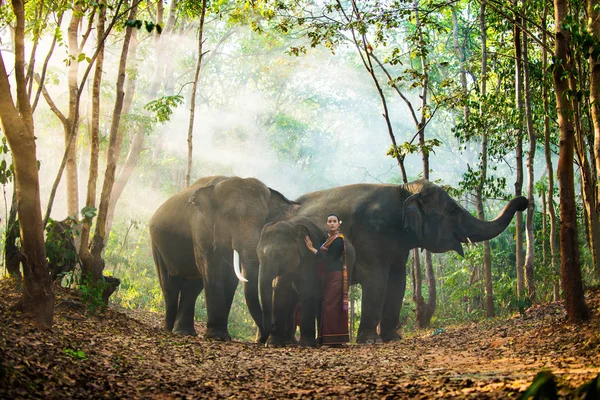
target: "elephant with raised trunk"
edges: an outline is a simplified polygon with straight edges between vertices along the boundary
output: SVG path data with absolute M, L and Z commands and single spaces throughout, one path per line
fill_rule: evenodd
M 292 341 L 289 336 L 295 331 L 294 312 L 297 298 L 301 304 L 300 339 L 299 345 L 316 347 L 315 326 L 315 318 L 317 317 L 322 299 L 322 279 L 317 273 L 316 268 L 317 258 L 307 248 L 304 240 L 305 236 L 309 236 L 314 246 L 318 248 L 324 243 L 327 237 L 324 230 L 307 217 L 294 217 L 287 220 L 265 225 L 263 229 L 257 250 L 260 263 L 259 280 L 259 287 L 263 316 L 263 327 L 269 335 L 267 344 L 275 346 L 285 345 Z M 355 257 L 354 247 L 346 240 L 346 264 L 351 275 Z M 274 293 L 273 280 L 278 277 Z
M 194 335 L 194 313 L 195 301 L 204 288 L 208 318 L 205 336 L 212 339 L 227 341 L 231 339 L 227 329 L 228 317 L 238 280 L 233 266 L 234 250 L 238 253 L 244 269 L 245 282 L 244 287 L 247 305 L 254 320 L 259 328 L 261 340 L 267 340 L 262 328 L 262 315 L 258 293 L 258 269 L 259 265 L 256 249 L 262 228 L 266 223 L 290 217 L 297 206 L 278 192 L 268 187 L 257 179 L 233 177 L 215 176 L 200 179 L 191 186 L 167 200 L 156 212 L 149 222 L 153 255 L 166 306 L 165 329 L 181 334 Z
M 364 343 L 399 340 L 396 330 L 406 286 L 406 262 L 410 249 L 423 248 L 435 253 L 454 251 L 463 256 L 462 243 L 479 242 L 492 239 L 504 231 L 517 211 L 524 211 L 529 203 L 525 197 L 519 196 L 510 201 L 494 221 L 482 221 L 474 217 L 454 200 L 440 187 L 426 180 L 419 180 L 402 185 L 372 184 L 358 184 L 338 187 L 306 194 L 295 200 L 301 205 L 297 215 L 310 217 L 315 223 L 323 222 L 329 213 L 336 213 L 343 221 L 344 233 L 356 250 L 356 258 L 353 281 L 362 284 L 362 310 L 357 342 Z M 380 323 L 380 335 L 376 330 Z

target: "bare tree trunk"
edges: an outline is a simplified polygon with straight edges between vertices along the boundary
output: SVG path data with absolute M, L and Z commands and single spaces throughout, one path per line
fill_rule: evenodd
M 533 118 L 531 94 L 531 85 L 529 72 L 528 45 L 528 34 L 523 31 L 523 38 L 522 42 L 523 46 L 523 68 L 526 123 L 529 141 L 529 150 L 527 158 L 528 183 L 527 190 L 529 203 L 528 204 L 526 222 L 526 254 L 524 266 L 525 272 L 525 282 L 527 287 L 529 300 L 533 303 L 536 297 L 536 289 L 534 273 L 534 255 L 535 251 L 534 244 L 534 222 L 535 204 L 534 193 L 535 187 L 534 168 L 534 164 L 536 145 L 536 138 L 533 123 Z M 523 23 L 526 24 L 526 19 L 523 17 Z M 523 0 L 524 6 L 527 0 Z
M 197 60 L 193 84 L 191 92 L 190 107 L 190 114 L 188 130 L 188 159 L 186 177 L 186 187 L 190 186 L 193 156 L 193 130 L 195 113 L 196 95 L 199 76 L 202 64 L 203 50 L 203 32 L 206 9 L 206 0 L 203 0 L 198 32 L 198 51 Z
M 102 278 L 104 263 L 102 259 L 102 252 L 104 248 L 104 239 L 106 235 L 106 220 L 110 198 L 115 177 L 115 173 L 118 155 L 116 149 L 118 140 L 119 126 L 121 113 L 124 101 L 124 86 L 127 60 L 129 52 L 129 46 L 133 27 L 127 26 L 120 58 L 116 88 L 116 97 L 112 117 L 109 139 L 109 144 L 107 156 L 107 164 L 94 235 L 90 246 L 91 260 L 82 260 L 83 264 L 82 271 L 88 274 L 92 282 L 99 282 Z M 112 282 L 108 289 L 110 293 L 105 290 L 104 297 L 106 301 L 119 284 L 118 280 Z M 128 19 L 133 20 L 137 14 L 138 4 L 135 0 L 130 11 Z
M 97 44 L 99 51 L 97 56 L 92 87 L 92 117 L 90 133 L 90 162 L 87 189 L 86 207 L 91 208 L 95 208 L 96 204 L 99 150 L 99 133 L 100 111 L 101 102 L 100 99 L 100 91 L 103 71 L 104 51 L 104 43 L 102 39 L 105 28 L 106 16 L 106 11 L 105 7 L 101 7 L 98 14 L 97 27 Z M 89 250 L 89 238 L 91 226 L 91 218 L 85 218 L 81 230 L 81 235 L 80 256 L 82 260 L 88 260 L 91 256 Z
M 524 113 L 523 96 L 522 92 L 523 88 L 522 80 L 521 31 L 521 27 L 522 19 L 520 15 L 515 15 L 518 21 L 514 25 L 513 34 L 514 38 L 515 58 L 515 68 L 516 74 L 515 79 L 516 91 L 516 102 L 519 115 L 519 120 L 522 121 L 522 116 Z M 516 212 L 516 260 L 517 282 L 517 294 L 519 299 L 523 298 L 524 290 L 524 274 L 523 267 L 524 263 L 523 256 L 523 217 L 522 212 Z M 522 125 L 519 121 L 517 132 L 516 159 L 516 169 L 515 196 L 521 196 L 523 183 L 523 162 Z M 513 0 L 513 5 L 517 6 L 517 0 Z
M 552 154 L 550 146 L 550 125 L 548 95 L 548 82 L 544 79 L 542 87 L 542 98 L 544 114 L 544 143 L 546 166 L 548 173 L 548 184 L 547 201 L 550 223 L 549 241 L 550 249 L 550 257 L 552 268 L 558 278 L 560 270 L 558 263 L 559 256 L 557 246 L 557 227 L 556 214 L 554 206 L 554 173 L 552 161 Z M 546 71 L 548 67 L 547 42 L 547 35 L 546 30 L 543 30 L 543 47 L 542 45 L 543 70 Z M 559 288 L 560 290 L 560 279 L 556 278 L 554 284 L 554 301 L 558 301 L 560 298 Z M 545 3 L 543 14 L 543 21 L 542 25 L 546 27 L 546 17 L 548 13 L 548 5 Z
M 491 261 L 491 250 L 489 241 L 483 241 L 484 255 L 483 263 L 485 294 L 485 305 L 486 315 L 489 319 L 495 316 L 493 293 L 492 268 Z M 482 130 L 481 159 L 480 175 L 479 182 L 476 189 L 476 206 L 479 219 L 484 220 L 485 216 L 483 200 L 483 194 L 485 181 L 487 177 L 487 149 L 488 139 L 485 126 Z M 487 93 L 487 29 L 485 19 L 486 1 L 482 0 L 480 8 L 480 20 L 482 57 L 481 62 L 481 97 L 484 99 Z M 480 115 L 483 115 L 484 110 L 480 108 Z
M 143 135 L 145 131 L 139 128 L 133 136 L 128 155 L 118 176 L 115 180 L 110 198 L 106 220 L 106 233 L 104 238 L 106 246 L 109 234 L 112 228 L 115 210 L 119 199 L 136 165 L 143 146 Z M 137 29 L 133 29 L 131 36 L 130 45 L 128 58 L 129 62 L 128 72 L 126 73 L 127 79 L 122 110 L 120 115 L 128 115 L 130 111 L 133 99 L 137 86 L 138 65 L 137 60 Z M 120 132 L 118 136 L 115 152 L 117 156 L 117 164 L 119 164 L 119 156 L 121 152 L 123 140 L 126 132 Z M 138 152 L 132 155 L 132 151 Z M 131 165 L 132 161 L 135 164 Z
M 81 3 L 74 1 L 71 18 L 67 32 L 67 36 L 69 59 L 67 68 L 68 74 L 69 104 L 67 120 L 63 125 L 65 136 L 64 140 L 68 155 L 66 165 L 67 205 L 67 214 L 70 216 L 79 216 L 79 201 L 77 159 L 77 151 L 78 121 L 75 121 L 76 109 L 79 105 L 78 97 L 78 79 L 79 63 L 78 58 L 80 53 L 78 39 L 79 28 L 83 14 Z M 76 137 L 72 140 L 69 139 L 71 134 Z
M 15 18 L 15 29 L 14 42 L 15 60 L 14 71 L 17 89 L 17 99 L 16 104 L 12 97 L 7 70 L 0 49 L 0 123 L 12 152 L 14 169 L 21 242 L 24 256 L 22 261 L 24 286 L 20 305 L 24 313 L 31 316 L 39 327 L 48 328 L 52 327 L 53 315 L 54 295 L 46 258 L 42 220 L 38 170 L 32 111 L 27 90 L 25 74 L 25 15 L 23 0 L 11 0 Z
M 565 94 L 569 89 L 569 79 L 565 76 L 571 73 L 571 55 L 570 32 L 563 29 L 562 25 L 568 12 L 567 0 L 554 0 L 555 12 L 555 29 L 556 33 L 555 48 L 555 56 L 558 61 L 554 70 L 554 80 L 558 118 L 560 130 L 560 145 L 558 167 L 558 174 L 560 193 L 560 213 L 561 217 L 560 238 L 561 272 L 567 316 L 571 322 L 579 322 L 589 318 L 589 311 L 585 303 L 582 282 L 579 249 L 577 241 L 577 224 L 573 169 L 575 131 L 572 119 L 573 109 Z
M 429 155 L 425 145 L 425 137 L 426 119 L 425 110 L 429 107 L 428 100 L 428 83 L 429 79 L 427 62 L 425 50 L 425 43 L 423 35 L 418 6 L 420 0 L 414 0 L 414 7 L 416 24 L 418 32 L 419 41 L 422 81 L 422 85 L 420 97 L 421 101 L 421 118 L 419 122 L 416 126 L 420 144 L 423 167 L 423 178 L 429 180 L 430 167 L 429 162 Z M 436 289 L 435 275 L 433 267 L 432 257 L 430 251 L 425 251 L 425 272 L 428 290 L 428 298 L 425 304 L 422 296 L 419 296 L 418 300 L 424 303 L 419 307 L 417 307 L 417 319 L 419 322 L 419 327 L 424 328 L 429 326 L 432 317 L 435 311 L 437 294 Z M 415 267 L 420 269 L 420 263 L 416 262 Z M 418 252 L 415 252 L 415 257 L 418 257 Z M 419 269 L 418 276 L 422 275 Z

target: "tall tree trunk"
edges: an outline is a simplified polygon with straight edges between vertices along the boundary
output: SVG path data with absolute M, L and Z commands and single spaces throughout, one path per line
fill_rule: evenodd
M 21 243 L 24 256 L 22 261 L 24 287 L 20 304 L 24 313 L 33 317 L 36 324 L 42 328 L 51 328 L 53 319 L 54 294 L 46 259 L 42 221 L 38 170 L 32 111 L 27 92 L 25 73 L 25 15 L 23 0 L 11 0 L 15 18 L 14 48 L 15 56 L 14 71 L 17 89 L 17 102 L 14 102 L 11 92 L 8 73 L 0 49 L 0 123 L 12 152 L 17 196 L 17 209 L 19 220 Z
M 69 216 L 79 216 L 79 202 L 77 158 L 77 139 L 78 131 L 77 122 L 75 118 L 77 112 L 76 108 L 79 106 L 78 93 L 79 50 L 78 35 L 83 13 L 81 3 L 74 0 L 71 18 L 67 32 L 67 40 L 68 44 L 69 60 L 67 68 L 68 74 L 69 103 L 68 116 L 65 124 L 63 124 L 65 139 L 65 146 L 67 147 L 68 155 L 66 166 L 67 206 L 67 212 Z M 75 136 L 74 140 L 69 140 L 71 134 Z
M 98 14 L 98 18 L 96 27 L 97 37 L 97 46 L 99 50 L 96 60 L 94 76 L 92 86 L 92 118 L 90 130 L 90 160 L 87 189 L 86 204 L 86 208 L 96 208 L 96 203 L 98 171 L 99 147 L 99 138 L 100 108 L 101 104 L 100 97 L 100 93 L 103 70 L 104 52 L 104 47 L 103 34 L 105 29 L 106 17 L 106 7 L 101 7 Z M 91 226 L 91 218 L 85 218 L 81 230 L 81 236 L 80 255 L 81 259 L 89 263 L 91 255 L 89 249 L 89 238 Z
M 113 223 L 116 206 L 132 172 L 136 164 L 143 146 L 143 138 L 139 137 L 140 132 L 145 133 L 141 128 L 136 131 L 131 140 L 129 152 L 121 170 L 115 180 L 110 198 L 106 219 L 106 233 L 104 239 L 106 245 Z M 120 115 L 128 115 L 130 111 L 132 103 L 137 87 L 138 66 L 137 59 L 137 29 L 133 29 L 131 36 L 128 59 L 130 63 L 126 73 L 127 79 L 122 110 Z M 119 156 L 121 152 L 125 132 L 120 132 L 118 136 L 115 152 L 117 155 L 117 164 L 119 164 Z M 132 155 L 132 151 L 137 152 Z M 132 161 L 135 164 L 131 165 Z
M 516 103 L 519 116 L 519 121 L 516 136 L 516 169 L 515 196 L 521 196 L 523 183 L 523 155 L 522 132 L 522 115 L 524 115 L 522 73 L 522 59 L 521 30 L 522 18 L 518 13 L 515 17 L 517 22 L 514 25 L 513 30 L 515 54 L 515 83 Z M 519 299 L 523 298 L 524 290 L 524 272 L 523 268 L 524 264 L 523 253 L 523 217 L 522 212 L 516 212 L 516 260 L 517 282 L 517 294 Z M 517 6 L 517 0 L 513 0 L 513 5 Z
M 429 80 L 427 60 L 425 49 L 426 44 L 424 39 L 419 12 L 419 0 L 414 0 L 415 17 L 418 33 L 420 60 L 421 61 L 422 85 L 420 97 L 421 101 L 421 117 L 419 122 L 416 127 L 417 129 L 421 151 L 423 167 L 423 178 L 429 180 L 430 167 L 429 160 L 429 154 L 425 146 L 425 130 L 427 123 L 426 111 L 429 106 L 428 101 L 428 84 Z M 426 303 L 421 304 L 421 307 L 417 307 L 417 319 L 421 328 L 425 328 L 429 326 L 432 317 L 435 311 L 437 294 L 436 289 L 435 275 L 433 267 L 432 256 L 429 251 L 425 251 L 425 274 L 427 282 L 428 292 L 428 298 Z M 420 268 L 420 263 L 416 263 L 415 266 Z M 424 301 L 421 295 L 420 300 Z M 419 276 L 421 271 L 418 271 Z
M 558 277 L 560 276 L 559 257 L 557 246 L 557 227 L 556 214 L 554 206 L 554 173 L 552 159 L 552 154 L 550 144 L 550 123 L 548 97 L 548 81 L 544 77 L 542 88 L 542 99 L 544 114 L 544 145 L 547 173 L 548 171 L 548 181 L 547 204 L 549 216 L 550 228 L 549 236 L 550 254 L 550 258 L 552 269 L 556 276 L 553 283 L 554 289 L 554 301 L 560 300 L 560 280 Z M 544 28 L 542 38 L 543 42 L 542 51 L 542 56 L 543 70 L 547 72 L 548 68 L 547 39 L 547 32 Z M 546 19 L 548 12 L 548 5 L 544 4 L 542 26 L 546 26 Z
M 553 73 L 560 133 L 560 144 L 558 166 L 558 172 L 560 199 L 560 214 L 561 218 L 560 237 L 561 271 L 563 286 L 563 292 L 568 319 L 572 322 L 579 322 L 585 320 L 589 317 L 589 311 L 585 303 L 582 283 L 579 248 L 577 241 L 577 224 L 573 169 L 574 146 L 575 134 L 572 117 L 573 113 L 572 105 L 564 94 L 569 90 L 569 80 L 566 76 L 571 73 L 571 53 L 570 32 L 563 29 L 562 25 L 568 13 L 568 5 L 566 0 L 554 0 L 555 14 L 555 30 L 556 34 L 555 47 L 556 66 Z
M 591 56 L 589 57 L 590 78 L 590 92 L 591 114 L 594 132 L 593 160 L 596 172 L 594 179 L 596 183 L 600 182 L 600 153 L 600 63 Z M 589 20 L 588 31 L 598 40 L 600 40 L 600 8 L 600 1 L 596 0 L 587 1 Z M 600 184 L 596 184 L 595 201 L 596 215 L 600 214 Z M 594 267 L 596 278 L 600 278 L 600 261 L 596 260 Z M 596 246 L 600 247 L 600 243 L 596 243 Z
M 536 144 L 536 137 L 533 124 L 533 116 L 531 94 L 531 86 L 529 70 L 528 47 L 528 34 L 523 31 L 523 49 L 522 53 L 523 59 L 523 68 L 526 123 L 529 141 L 529 150 L 527 158 L 527 196 L 529 201 L 527 210 L 526 225 L 526 254 L 524 266 L 525 272 L 525 281 L 527 288 L 529 300 L 533 303 L 536 297 L 536 289 L 534 273 L 534 255 L 535 251 L 534 244 L 534 221 L 535 205 L 534 192 L 535 188 L 534 167 Z M 523 17 L 523 24 L 526 24 L 526 19 Z M 523 5 L 526 6 L 526 1 L 523 0 Z
M 495 316 L 493 293 L 492 271 L 491 258 L 491 250 L 489 241 L 483 241 L 484 255 L 483 263 L 485 294 L 485 305 L 486 315 L 489 319 Z M 488 140 L 485 125 L 482 130 L 481 159 L 480 177 L 476 190 L 476 206 L 479 219 L 485 220 L 485 216 L 483 198 L 484 185 L 487 177 L 487 150 Z M 487 29 L 485 21 L 486 0 L 481 0 L 480 12 L 481 46 L 482 50 L 481 69 L 481 98 L 485 99 L 487 92 Z M 480 115 L 483 116 L 484 110 L 480 108 Z
M 198 31 L 198 51 L 197 60 L 193 83 L 191 91 L 190 108 L 190 115 L 188 129 L 188 156 L 186 176 L 186 187 L 190 186 L 190 182 L 192 169 L 193 153 L 193 132 L 195 112 L 196 98 L 197 87 L 198 83 L 200 70 L 201 70 L 203 53 L 203 33 L 206 10 L 206 0 L 203 0 Z
M 129 46 L 133 28 L 130 26 L 126 26 L 122 50 L 120 58 L 116 88 L 116 97 L 112 117 L 109 138 L 109 145 L 107 155 L 107 163 L 96 223 L 94 234 L 90 247 L 91 258 L 90 262 L 83 261 L 83 266 L 82 271 L 88 275 L 92 282 L 99 282 L 102 278 L 104 263 L 102 259 L 102 252 L 104 247 L 106 232 L 106 220 L 110 198 L 115 178 L 115 173 L 118 155 L 116 151 L 118 139 L 119 127 L 121 113 L 124 101 L 124 86 L 127 60 L 129 52 Z M 103 297 L 106 302 L 109 297 L 119 284 L 118 280 L 110 282 L 108 289 L 104 291 Z M 134 1 L 130 11 L 128 19 L 131 20 L 135 19 L 139 3 Z

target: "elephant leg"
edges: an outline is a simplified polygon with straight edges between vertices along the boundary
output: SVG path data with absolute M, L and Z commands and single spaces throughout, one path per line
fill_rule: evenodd
M 406 271 L 404 266 L 395 265 L 390 268 L 387 287 L 380 328 L 380 333 L 383 341 L 393 341 L 400 340 L 400 336 L 397 332 L 400 311 L 401 309 L 404 297 L 406 282 Z
M 365 279 L 359 277 L 362 287 L 362 296 L 361 319 L 358 331 L 357 339 L 357 343 L 365 343 L 369 344 L 383 342 L 377 331 L 377 327 L 381 319 L 383 306 L 386 295 L 387 283 L 387 279 L 389 272 L 389 265 L 381 269 L 374 271 Z
M 316 290 L 313 288 L 304 287 L 300 294 L 301 309 L 300 338 L 299 345 L 305 347 L 317 347 L 315 321 L 317 310 L 317 299 Z
M 228 271 L 230 267 L 223 258 L 218 254 L 213 254 L 208 261 L 207 272 L 207 277 L 204 290 L 205 294 L 208 320 L 205 335 L 206 338 L 222 341 L 230 341 L 231 337 L 228 332 L 228 316 L 230 311 L 231 301 L 227 298 L 231 296 L 231 285 L 228 281 L 227 277 L 229 277 Z
M 283 347 L 286 343 L 286 334 L 288 330 L 289 316 L 291 309 L 290 301 L 291 292 L 293 291 L 291 279 L 279 277 L 275 281 L 276 283 L 273 292 L 273 314 L 272 325 L 269 336 L 266 343 L 268 347 Z
M 228 316 L 233 303 L 233 301 L 238 284 L 239 281 L 234 272 L 232 268 L 226 268 L 226 276 L 224 282 L 225 304 L 227 312 Z
M 286 344 L 296 344 L 297 342 L 295 337 L 296 329 L 296 310 L 299 304 L 299 297 L 297 291 L 292 289 L 289 300 L 287 304 L 285 315 L 284 340 Z
M 194 322 L 195 304 L 198 297 L 203 288 L 203 283 L 201 279 L 189 279 L 179 278 L 182 280 L 179 301 L 179 306 L 177 312 L 177 317 L 175 323 L 173 332 L 178 334 L 196 336 L 197 334 L 194 327 Z
M 267 338 L 267 334 L 262 325 L 262 310 L 260 305 L 258 289 L 258 265 L 249 266 L 244 263 L 245 273 L 245 278 L 249 281 L 244 283 L 244 288 L 246 303 L 250 313 L 257 326 L 257 332 L 256 343 L 266 343 Z
M 165 303 L 165 314 L 164 327 L 169 333 L 173 330 L 175 322 L 177 315 L 180 289 L 179 286 L 178 278 L 174 277 L 166 277 L 163 281 L 163 286 L 162 290 Z
M 165 313 L 164 328 L 170 333 L 173 329 L 177 313 L 179 298 L 179 282 L 177 277 L 170 276 L 167 271 L 164 260 L 161 256 L 157 248 L 153 246 L 152 251 L 157 273 L 165 304 Z

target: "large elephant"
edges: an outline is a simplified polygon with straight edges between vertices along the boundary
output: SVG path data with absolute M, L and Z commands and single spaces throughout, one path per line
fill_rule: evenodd
M 526 209 L 528 202 L 525 197 L 520 196 L 511 200 L 494 221 L 482 221 L 474 217 L 454 200 L 440 187 L 426 180 L 419 180 L 402 185 L 372 184 L 358 184 L 338 187 L 306 194 L 295 200 L 301 205 L 297 215 L 310 217 L 315 223 L 323 222 L 329 213 L 336 213 L 343 221 L 344 232 L 357 251 L 353 281 L 360 283 L 362 288 L 362 310 L 357 342 L 362 343 L 397 340 L 399 336 L 396 331 L 406 285 L 406 262 L 410 249 L 423 248 L 435 253 L 447 252 L 453 250 L 463 255 L 462 243 L 485 241 L 496 237 L 508 226 L 515 213 Z M 380 324 L 380 335 L 376 332 Z
M 165 328 L 181 334 L 195 335 L 193 322 L 195 301 L 204 287 L 208 318 L 205 337 L 220 340 L 231 340 L 227 327 L 228 317 L 238 280 L 233 267 L 233 250 L 238 251 L 246 279 L 244 286 L 247 305 L 253 318 L 260 330 L 261 340 L 267 340 L 262 328 L 262 316 L 258 293 L 258 260 L 256 249 L 263 226 L 268 222 L 288 218 L 297 207 L 294 203 L 256 179 L 250 178 L 215 176 L 200 179 L 191 186 L 167 200 L 156 212 L 149 222 L 153 255 L 166 305 Z
M 288 334 L 296 330 L 293 319 L 296 302 L 292 292 L 297 290 L 302 308 L 300 326 L 301 337 L 299 344 L 303 346 L 316 346 L 315 323 L 322 299 L 322 279 L 316 271 L 317 260 L 314 254 L 307 249 L 304 239 L 308 235 L 316 249 L 323 244 L 327 237 L 324 230 L 307 217 L 294 217 L 287 220 L 265 225 L 263 229 L 257 249 L 260 264 L 259 279 L 259 287 L 263 316 L 263 326 L 269 335 L 268 344 L 278 346 L 289 342 Z M 346 263 L 350 276 L 355 258 L 355 250 L 346 238 Z M 273 280 L 278 277 L 274 293 Z

